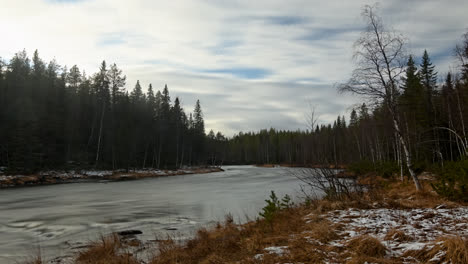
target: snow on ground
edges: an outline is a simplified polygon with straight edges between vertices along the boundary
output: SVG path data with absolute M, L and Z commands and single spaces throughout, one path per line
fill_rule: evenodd
M 264 247 L 264 251 L 267 251 L 267 254 L 276 254 L 280 256 L 281 256 L 287 252 L 288 246 L 273 246 L 265 248 Z M 257 254 L 253 257 L 258 260 L 262 260 L 264 255 L 265 254 Z
M 273 253 L 278 255 L 282 255 L 286 252 L 284 251 L 289 247 L 285 246 L 270 246 L 272 247 L 268 247 L 263 250 L 268 251 L 269 254 L 273 254 Z
M 88 170 L 86 171 L 82 171 L 82 174 L 88 176 L 100 177 L 109 176 L 113 174 L 113 171 L 99 170 Z
M 218 169 L 212 168 L 207 168 L 203 169 L 197 168 L 192 169 L 176 170 L 141 169 L 129 170 L 129 174 L 125 174 L 126 170 L 118 170 L 114 171 L 108 170 L 81 170 L 59 171 L 51 170 L 39 172 L 38 174 L 26 176 L 22 175 L 2 175 L 0 170 L 0 188 L 30 185 L 50 184 L 68 182 L 84 179 L 95 179 L 99 178 L 111 180 L 122 180 L 135 179 L 147 177 L 167 176 L 200 173 L 205 173 L 218 171 Z
M 0 181 L 4 181 L 9 180 L 13 178 L 13 176 L 4 176 L 0 175 Z
M 360 235 L 370 235 L 381 240 L 388 250 L 388 255 L 398 257 L 408 250 L 419 250 L 426 246 L 430 247 L 438 237 L 451 235 L 464 236 L 468 236 L 468 207 L 446 208 L 443 204 L 433 209 L 429 208 L 408 209 L 404 210 L 400 209 L 389 209 L 385 208 L 377 209 L 360 209 L 334 210 L 321 216 L 336 224 L 342 224 L 345 228 L 339 229 L 338 234 L 343 238 L 331 242 L 330 245 L 344 245 L 348 241 L 353 238 Z M 395 235 L 389 238 L 386 234 L 392 230 L 401 230 L 407 239 L 401 240 Z M 306 217 L 306 219 L 311 219 L 312 215 Z
M 147 173 L 157 175 L 166 175 L 167 173 L 161 170 L 131 170 L 132 173 L 139 173 L 143 174 Z

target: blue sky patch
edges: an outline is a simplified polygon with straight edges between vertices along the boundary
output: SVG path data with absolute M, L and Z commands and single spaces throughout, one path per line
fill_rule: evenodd
M 120 33 L 116 32 L 117 33 L 110 33 L 101 35 L 97 41 L 98 45 L 102 46 L 106 46 L 119 45 L 127 43 L 127 42 L 125 39 L 126 37 L 124 33 Z
M 212 69 L 203 70 L 200 72 L 206 73 L 225 74 L 229 74 L 239 78 L 246 79 L 260 79 L 265 77 L 269 75 L 271 75 L 271 71 L 266 69 L 250 67 L 232 67 L 234 68 Z
M 267 16 L 269 17 L 265 17 L 265 21 L 267 21 L 267 23 L 278 25 L 287 25 L 285 26 L 292 25 L 296 25 L 304 23 L 308 21 L 306 19 L 302 17 L 290 16 Z
M 235 40 L 224 40 L 220 42 L 213 46 L 209 47 L 209 50 L 214 54 L 231 54 L 235 48 L 241 45 L 242 43 L 241 41 Z
M 324 28 L 310 29 L 309 33 L 297 38 L 297 40 L 310 41 L 329 39 L 339 35 L 342 34 L 355 31 L 363 31 L 361 30 L 363 29 L 355 27 L 357 28 Z

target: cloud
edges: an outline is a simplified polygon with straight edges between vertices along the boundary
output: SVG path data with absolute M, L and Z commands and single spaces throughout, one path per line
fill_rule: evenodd
M 55 3 L 78 3 L 83 1 L 87 1 L 85 0 L 45 0 L 46 2 Z
M 102 34 L 97 41 L 98 45 L 102 46 L 117 45 L 121 45 L 127 43 L 122 33 L 115 32 L 117 33 L 110 33 Z
M 337 94 L 335 86 L 349 77 L 353 68 L 352 46 L 364 25 L 359 13 L 367 1 L 253 0 L 220 1 L 212 0 L 183 1 L 119 0 L 18 0 L 14 1 L 0 0 L 2 8 L 0 34 L 5 41 L 0 46 L 0 56 L 7 60 L 24 47 L 31 54 L 36 48 L 45 60 L 57 59 L 59 63 L 70 66 L 76 64 L 90 74 L 97 71 L 101 60 L 117 64 L 127 76 L 127 89 L 133 89 L 137 79 L 146 88 L 151 82 L 156 89 L 162 89 L 167 83 L 172 97 L 179 96 L 186 110 L 192 110 L 197 98 L 201 100 L 208 129 L 219 130 L 229 135 L 245 130 L 255 130 L 271 127 L 294 130 L 305 128 L 304 114 L 310 102 L 315 105 L 322 123 L 333 122 L 337 115 L 348 115 L 350 108 L 360 100 L 356 97 Z M 408 51 L 418 59 L 426 48 L 439 73 L 444 73 L 457 65 L 451 52 L 461 35 L 466 32 L 468 1 L 454 0 L 449 3 L 436 0 L 412 1 L 392 0 L 381 3 L 380 8 L 384 23 L 408 36 Z
M 202 70 L 200 71 L 206 73 L 221 74 L 225 74 L 232 75 L 232 76 L 244 79 L 261 79 L 271 74 L 271 72 L 267 69 L 258 68 L 246 67 L 235 67 L 235 68 L 213 69 Z
M 295 25 L 306 24 L 308 21 L 308 19 L 304 17 L 299 16 L 285 15 L 267 15 L 263 16 L 259 15 L 255 15 L 251 16 L 245 16 L 243 17 L 241 16 L 237 18 L 238 20 L 242 21 L 259 22 L 276 26 L 291 26 Z

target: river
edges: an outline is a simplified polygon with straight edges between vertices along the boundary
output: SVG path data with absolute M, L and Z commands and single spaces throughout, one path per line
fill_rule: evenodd
M 223 172 L 163 177 L 121 182 L 92 182 L 17 188 L 0 190 L 0 264 L 17 263 L 37 254 L 39 247 L 43 256 L 47 257 L 63 255 L 70 249 L 70 243 L 86 243 L 95 239 L 100 235 L 122 230 L 137 229 L 142 231 L 141 239 L 153 239 L 159 234 L 176 232 L 180 235 L 190 236 L 199 228 L 223 220 L 225 215 L 231 213 L 236 222 L 245 222 L 247 218 L 255 219 L 273 189 L 280 197 L 286 194 L 296 197 L 300 194 L 300 183 L 291 173 L 292 168 L 263 168 L 251 166 L 225 166 Z

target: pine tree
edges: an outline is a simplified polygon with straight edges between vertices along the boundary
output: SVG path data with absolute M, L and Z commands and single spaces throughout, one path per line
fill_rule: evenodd
M 403 112 L 407 113 L 407 115 L 410 115 L 408 122 L 415 125 L 414 129 L 420 132 L 427 129 L 428 120 L 426 110 L 427 112 L 427 99 L 428 93 L 425 91 L 420 78 L 421 74 L 417 72 L 417 68 L 411 55 L 408 60 L 406 71 L 406 76 L 402 79 L 404 80 L 403 87 L 403 93 L 400 98 L 400 102 Z
M 435 72 L 435 67 L 432 63 L 429 57 L 427 50 L 425 50 L 423 54 L 422 61 L 421 66 L 420 64 L 421 69 L 420 74 L 421 80 L 423 84 L 427 90 L 431 91 L 435 88 L 437 81 L 437 72 Z
M 115 63 L 111 65 L 111 67 L 107 73 L 107 77 L 109 81 L 110 90 L 111 94 L 112 108 L 115 108 L 117 103 L 118 97 L 123 95 L 123 90 L 126 84 L 126 77 L 127 76 L 123 75 L 122 70 L 118 68 L 116 64 Z
M 109 106 L 109 99 L 110 95 L 109 86 L 108 72 L 105 60 L 103 61 L 100 68 L 98 73 L 94 76 L 94 86 L 96 97 L 97 109 L 100 109 L 99 127 L 97 144 L 96 151 L 95 166 L 98 166 L 99 159 L 100 159 L 102 139 L 104 130 L 104 122 L 106 115 L 107 109 Z
M 368 120 L 370 117 L 368 110 L 368 108 L 366 104 L 364 103 L 360 106 L 359 111 L 359 119 L 362 120 Z
M 193 115 L 194 121 L 194 128 L 197 134 L 205 136 L 205 129 L 203 115 L 200 103 L 199 99 L 198 101 L 197 99 L 194 111 L 194 117 Z
M 352 127 L 356 127 L 359 121 L 358 118 L 356 110 L 353 108 L 350 115 L 350 126 Z
M 70 69 L 68 75 L 67 74 L 66 82 L 72 93 L 76 93 L 78 90 L 78 88 L 82 81 L 82 76 L 80 71 L 77 65 L 75 65 L 71 68 Z
M 204 159 L 203 155 L 204 151 L 205 137 L 205 129 L 203 115 L 200 103 L 199 99 L 198 101 L 197 99 L 196 104 L 194 109 L 193 118 L 193 139 L 192 137 L 193 143 L 194 157 L 196 157 L 196 162 L 199 163 Z
M 420 66 L 421 69 L 419 73 L 422 85 L 425 90 L 426 100 L 426 109 L 428 113 L 429 117 L 430 124 L 433 125 L 435 121 L 435 115 L 434 111 L 433 98 L 437 82 L 437 72 L 435 72 L 435 67 L 432 63 L 426 50 L 425 50 L 422 58 L 422 62 Z
M 155 118 L 155 114 L 154 112 L 156 109 L 156 98 L 154 94 L 153 87 L 152 89 L 152 84 L 149 84 L 148 90 L 147 93 L 148 107 L 149 107 L 148 111 L 149 111 L 152 118 Z
M 142 88 L 138 79 L 137 82 L 135 86 L 130 95 L 131 99 L 133 104 L 138 105 L 144 100 L 144 96 L 142 90 Z
M 438 125 L 438 121 L 436 109 L 437 107 L 435 103 L 437 98 L 436 96 L 437 72 L 435 72 L 435 67 L 432 63 L 426 50 L 425 49 L 422 59 L 420 74 L 421 81 L 423 86 L 425 90 L 426 98 L 427 123 L 429 128 L 432 129 Z M 432 135 L 428 136 L 428 141 L 434 142 L 433 150 L 434 148 L 433 160 L 437 159 L 438 155 L 436 158 L 437 153 L 440 153 L 440 149 L 439 138 L 437 130 L 433 130 Z

